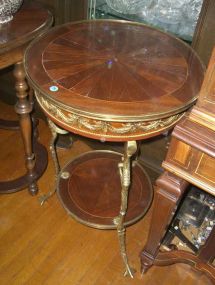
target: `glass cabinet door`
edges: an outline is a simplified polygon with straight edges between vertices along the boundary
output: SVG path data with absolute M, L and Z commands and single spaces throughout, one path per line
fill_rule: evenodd
M 191 42 L 200 11 L 202 6 L 203 0 L 88 0 L 88 19 L 121 19 L 144 23 L 153 26 L 157 28 L 171 33 L 187 41 Z

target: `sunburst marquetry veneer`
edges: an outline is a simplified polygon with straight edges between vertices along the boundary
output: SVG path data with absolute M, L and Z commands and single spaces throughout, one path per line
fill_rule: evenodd
M 28 78 L 34 88 L 38 102 L 48 117 L 53 136 L 51 147 L 57 173 L 57 191 L 63 205 L 70 214 L 79 221 L 90 226 L 98 228 L 117 228 L 120 242 L 121 253 L 125 264 L 127 273 L 132 274 L 128 264 L 125 246 L 125 225 L 129 225 L 135 222 L 145 214 L 150 205 L 152 197 L 152 189 L 150 181 L 137 159 L 132 164 L 131 159 L 137 149 L 137 141 L 155 136 L 174 126 L 182 117 L 186 109 L 193 104 L 199 91 L 203 76 L 203 68 L 198 57 L 190 47 L 178 39 L 159 31 L 140 24 L 121 21 L 87 21 L 67 24 L 57 27 L 31 44 L 25 55 L 25 67 Z M 59 173 L 59 167 L 54 149 L 54 141 L 58 133 L 67 131 L 101 141 L 125 142 L 124 154 L 104 151 L 89 152 L 78 157 L 69 163 Z

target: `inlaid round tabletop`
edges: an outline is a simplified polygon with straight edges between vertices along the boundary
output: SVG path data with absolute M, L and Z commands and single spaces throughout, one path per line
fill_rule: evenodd
M 181 117 L 183 112 L 192 105 L 197 97 L 203 79 L 204 69 L 197 55 L 187 44 L 172 36 L 141 24 L 122 21 L 97 20 L 66 24 L 53 29 L 32 43 L 25 54 L 25 65 L 27 76 L 35 89 L 37 98 L 45 112 L 59 125 L 73 132 L 90 137 L 106 140 L 125 140 L 140 139 L 153 136 L 174 125 Z

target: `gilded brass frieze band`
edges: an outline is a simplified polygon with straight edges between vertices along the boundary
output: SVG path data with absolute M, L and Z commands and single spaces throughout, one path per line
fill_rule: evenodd
M 132 122 L 124 123 L 126 122 L 113 122 L 101 120 L 92 119 L 63 110 L 55 105 L 51 102 L 42 96 L 36 96 L 38 101 L 44 110 L 52 115 L 56 120 L 71 126 L 71 128 L 79 129 L 93 132 L 97 132 L 104 136 L 109 135 L 118 135 L 119 137 L 128 134 L 137 135 L 141 133 L 150 133 L 158 131 L 161 129 L 167 128 L 173 125 L 185 114 L 181 113 L 165 118 L 157 120 L 150 121 Z

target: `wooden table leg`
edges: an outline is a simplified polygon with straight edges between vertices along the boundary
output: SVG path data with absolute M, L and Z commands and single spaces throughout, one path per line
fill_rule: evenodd
M 147 271 L 153 264 L 159 249 L 162 240 L 177 208 L 178 203 L 179 203 L 188 184 L 186 181 L 166 172 L 156 181 L 156 190 L 154 200 L 154 204 L 152 217 L 150 229 L 146 245 L 145 246 L 140 255 L 141 257 L 141 272 L 143 273 Z
M 31 89 L 29 90 L 25 80 L 25 76 L 23 68 L 22 63 L 18 63 L 15 67 L 14 71 L 14 75 L 16 79 L 16 88 L 18 100 L 15 109 L 19 116 L 19 121 L 10 121 L 0 120 L 0 128 L 12 130 L 20 130 L 22 135 L 23 139 L 26 161 L 26 166 L 27 172 L 23 175 L 19 177 L 12 180 L 0 181 L 0 194 L 4 194 L 13 193 L 21 190 L 27 187 L 29 187 L 30 194 L 34 195 L 38 192 L 36 182 L 39 177 L 43 174 L 47 166 L 48 159 L 47 155 L 47 151 L 45 147 L 38 142 L 38 133 L 37 129 L 38 121 L 34 116 L 30 116 L 30 113 L 33 108 L 34 101 L 33 98 L 33 93 Z
M 31 115 L 32 129 L 32 133 L 34 139 L 35 137 L 36 141 L 39 135 L 38 130 L 39 119 L 38 121 L 38 119 L 35 115 L 34 104 L 35 106 L 35 101 L 34 90 L 28 85 L 29 86 L 28 95 L 28 99 L 31 106 Z M 34 153 L 34 148 L 33 151 Z
M 22 135 L 24 146 L 26 165 L 28 175 L 29 179 L 29 191 L 31 195 L 35 195 L 38 191 L 37 185 L 35 177 L 36 177 L 35 172 L 35 156 L 33 152 L 32 133 L 32 124 L 30 114 L 32 110 L 32 105 L 27 98 L 28 94 L 28 86 L 25 78 L 25 74 L 22 61 L 15 64 L 14 72 L 14 76 L 16 81 L 15 85 L 16 93 L 18 100 L 15 106 L 15 110 L 19 117 L 20 130 Z

